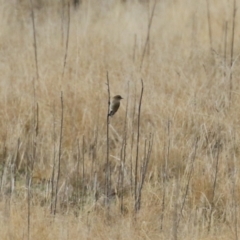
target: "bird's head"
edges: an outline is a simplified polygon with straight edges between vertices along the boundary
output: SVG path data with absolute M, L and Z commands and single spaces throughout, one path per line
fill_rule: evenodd
M 120 95 L 116 95 L 114 98 L 114 99 L 119 100 L 123 99 Z

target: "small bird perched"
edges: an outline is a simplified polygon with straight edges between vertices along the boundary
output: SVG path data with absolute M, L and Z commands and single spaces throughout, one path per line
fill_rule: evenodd
M 113 116 L 117 111 L 120 105 L 120 100 L 123 99 L 120 95 L 117 95 L 113 97 L 110 107 L 110 111 L 108 115 L 109 116 Z

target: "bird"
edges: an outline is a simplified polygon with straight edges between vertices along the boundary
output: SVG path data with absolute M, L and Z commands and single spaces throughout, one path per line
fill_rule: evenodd
M 108 115 L 108 116 L 112 116 L 116 113 L 119 108 L 120 104 L 120 100 L 123 99 L 120 95 L 117 95 L 113 97 L 110 107 L 110 111 Z

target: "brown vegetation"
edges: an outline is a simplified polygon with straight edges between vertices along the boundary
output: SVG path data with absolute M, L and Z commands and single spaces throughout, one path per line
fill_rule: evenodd
M 206 239 L 238 239 L 239 206 L 240 202 L 239 163 L 240 126 L 239 51 L 240 26 L 238 22 L 239 12 L 234 12 L 240 5 L 240 0 L 190 1 L 186 0 L 154 1 L 82 0 L 77 7 L 64 1 L 30 0 L 2 1 L 0 5 L 0 140 L 0 225 L 1 239 Z M 108 88 L 107 83 L 107 72 L 111 96 L 119 94 L 124 98 L 118 111 L 110 121 L 107 135 Z M 143 92 L 141 105 L 139 109 L 141 91 Z

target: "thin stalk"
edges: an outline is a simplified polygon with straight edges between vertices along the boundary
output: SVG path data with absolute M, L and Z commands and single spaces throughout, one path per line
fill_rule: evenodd
M 82 197 L 81 201 L 82 205 L 81 203 L 82 211 L 84 207 L 85 189 L 85 139 L 83 134 L 82 143 Z
M 3 183 L 5 168 L 7 160 L 6 157 L 7 153 L 6 142 L 4 144 L 3 155 L 2 159 L 4 160 L 2 162 L 1 177 L 0 192 L 2 195 L 3 191 Z
M 131 192 L 133 195 L 133 153 L 134 137 L 134 122 L 135 116 L 136 100 L 136 90 L 135 88 L 135 92 L 134 96 L 135 94 L 133 109 L 132 120 L 132 124 L 131 129 L 132 127 L 131 140 L 131 149 L 130 164 L 130 178 Z
M 179 206 L 178 201 L 180 188 L 179 185 L 180 181 L 178 178 L 176 181 L 175 195 L 177 196 L 173 199 L 175 199 L 173 215 L 173 221 L 172 234 L 172 238 L 173 240 L 177 240 L 178 238 L 178 210 Z
M 108 73 L 107 71 L 107 82 L 108 98 L 108 103 L 107 120 L 107 137 L 106 135 L 107 141 L 107 152 L 106 161 L 105 184 L 105 205 L 108 205 L 109 188 L 110 175 L 109 162 L 109 120 L 110 104 L 110 89 Z
M 91 171 L 91 187 L 93 190 L 95 178 L 95 174 L 96 158 L 96 154 L 98 142 L 98 127 L 99 119 L 99 115 L 98 113 L 97 120 L 97 126 L 95 130 L 94 131 L 95 135 L 94 133 L 94 140 L 93 145 L 91 149 L 91 156 L 92 160 Z
M 135 62 L 136 56 L 136 52 L 137 40 L 137 36 L 138 35 L 134 34 L 134 39 L 133 52 L 133 62 Z
M 15 189 L 16 179 L 16 172 L 17 166 L 16 168 L 17 160 L 19 157 L 19 153 L 20 139 L 18 139 L 16 151 L 16 154 L 12 161 L 11 166 L 11 197 Z
M 60 129 L 59 146 L 58 163 L 58 167 L 57 178 L 56 185 L 55 198 L 54 213 L 54 217 L 56 214 L 57 202 L 58 198 L 58 194 L 59 182 L 61 170 L 61 163 L 62 147 L 63 130 L 63 123 L 64 111 L 63 96 L 63 92 L 61 92 L 61 122 Z
M 138 179 L 138 164 L 139 158 L 138 160 L 139 155 L 139 151 L 140 133 L 140 129 L 141 111 L 142 100 L 144 88 L 143 80 L 141 78 L 141 85 L 142 85 L 140 98 L 139 101 L 138 114 L 137 131 L 137 140 L 136 153 L 135 170 L 135 186 L 134 190 L 135 196 L 135 213 L 139 210 L 138 207 L 138 195 L 137 191 Z
M 226 61 L 227 55 L 227 41 L 228 27 L 228 23 L 226 20 L 225 24 L 224 39 L 224 79 L 226 79 L 227 65 L 227 59 Z
M 150 156 L 152 151 L 153 141 L 153 137 L 151 133 L 150 133 L 148 145 L 148 151 L 146 152 L 147 139 L 145 142 L 144 152 L 144 156 L 141 171 L 141 180 L 139 184 L 138 194 L 137 207 L 138 211 L 140 210 L 141 206 L 141 202 L 142 190 L 145 180 L 146 174 L 148 167 L 148 165 L 150 160 Z
M 31 161 L 29 156 L 27 153 L 27 166 L 28 164 L 27 171 L 27 227 L 28 231 L 27 236 L 28 240 L 32 239 L 31 238 L 31 173 L 32 175 L 31 166 Z
M 29 0 L 31 11 L 32 26 L 33 30 L 34 50 L 35 58 L 36 74 L 37 81 L 39 78 L 38 63 L 38 56 L 37 52 L 38 54 L 37 47 L 36 33 L 35 20 L 34 11 L 33 7 L 32 0 Z
M 164 163 L 162 169 L 162 184 L 163 188 L 162 201 L 162 209 L 160 219 L 161 219 L 160 224 L 160 230 L 164 229 L 163 228 L 164 217 L 165 211 L 165 205 L 166 189 L 166 185 L 168 177 L 168 166 L 170 150 L 171 140 L 170 136 L 171 134 L 171 122 L 168 118 L 167 127 L 167 140 L 168 141 L 164 142 Z M 167 150 L 165 149 L 167 148 Z M 167 144 L 167 147 L 166 146 Z
M 80 152 L 79 139 L 77 139 L 77 171 L 76 176 L 77 174 L 76 178 L 77 188 L 76 201 L 78 204 L 81 194 L 80 196 L 81 187 L 80 178 L 79 180 L 80 172 Z
M 212 199 L 210 205 L 211 203 L 211 208 L 209 220 L 208 227 L 208 232 L 210 232 L 212 219 L 213 213 L 214 208 L 215 208 L 214 204 L 215 196 L 216 188 L 218 173 L 219 158 L 220 152 L 220 148 L 219 144 L 220 146 L 219 139 L 217 142 L 217 155 L 216 162 L 215 173 L 213 186 Z
M 188 178 L 185 191 L 184 193 L 182 205 L 180 211 L 180 215 L 183 216 L 183 211 L 186 201 L 188 193 L 189 187 L 190 187 L 190 183 L 192 176 L 194 168 L 194 164 L 196 157 L 198 145 L 199 138 L 197 138 L 195 143 L 194 152 L 191 162 L 191 166 L 190 171 L 188 175 Z M 181 218 L 179 218 L 178 221 L 178 225 L 179 225 Z
M 61 44 L 63 47 L 64 37 L 64 2 L 66 1 L 62 0 L 61 3 L 62 1 L 62 6 L 61 11 L 62 9 L 61 16 Z
M 123 133 L 124 131 L 124 138 L 122 143 L 121 154 L 121 187 L 121 198 L 120 200 L 121 212 L 122 214 L 124 210 L 123 206 L 123 202 L 124 180 L 124 174 L 125 164 L 126 154 L 127 136 L 127 116 L 128 112 L 129 98 L 129 81 L 128 84 L 127 99 L 127 103 L 125 115 L 124 128 Z
M 210 9 L 209 4 L 209 0 L 206 0 L 207 4 L 207 13 L 208 25 L 209 35 L 210 49 L 212 49 L 212 35 L 211 20 Z
M 233 14 L 232 31 L 231 48 L 230 65 L 230 70 L 229 87 L 229 99 L 231 105 L 232 95 L 232 73 L 233 61 L 234 45 L 235 31 L 235 27 L 236 11 L 237 11 L 236 4 L 236 0 L 232 0 L 234 1 L 233 4 Z
M 154 4 L 152 10 L 151 15 L 148 22 L 147 35 L 145 42 L 144 48 L 143 51 L 141 60 L 140 69 L 141 71 L 143 63 L 147 48 L 148 44 L 149 44 L 150 36 L 150 32 L 152 24 L 152 22 L 154 14 L 155 9 L 157 2 L 156 0 L 154 2 Z
M 56 158 L 56 140 L 55 142 L 56 135 L 56 131 L 55 114 L 55 105 L 53 108 L 53 164 L 51 178 L 51 207 L 50 206 L 51 210 L 51 214 L 52 214 L 54 209 L 53 210 L 54 204 L 53 206 L 54 201 L 53 203 L 54 197 L 54 186 L 55 174 Z
M 63 79 L 65 71 L 66 64 L 67 60 L 68 52 L 69 39 L 70 25 L 70 2 L 68 2 L 68 17 L 67 32 L 67 36 L 65 50 L 64 60 L 63 64 L 62 79 Z

